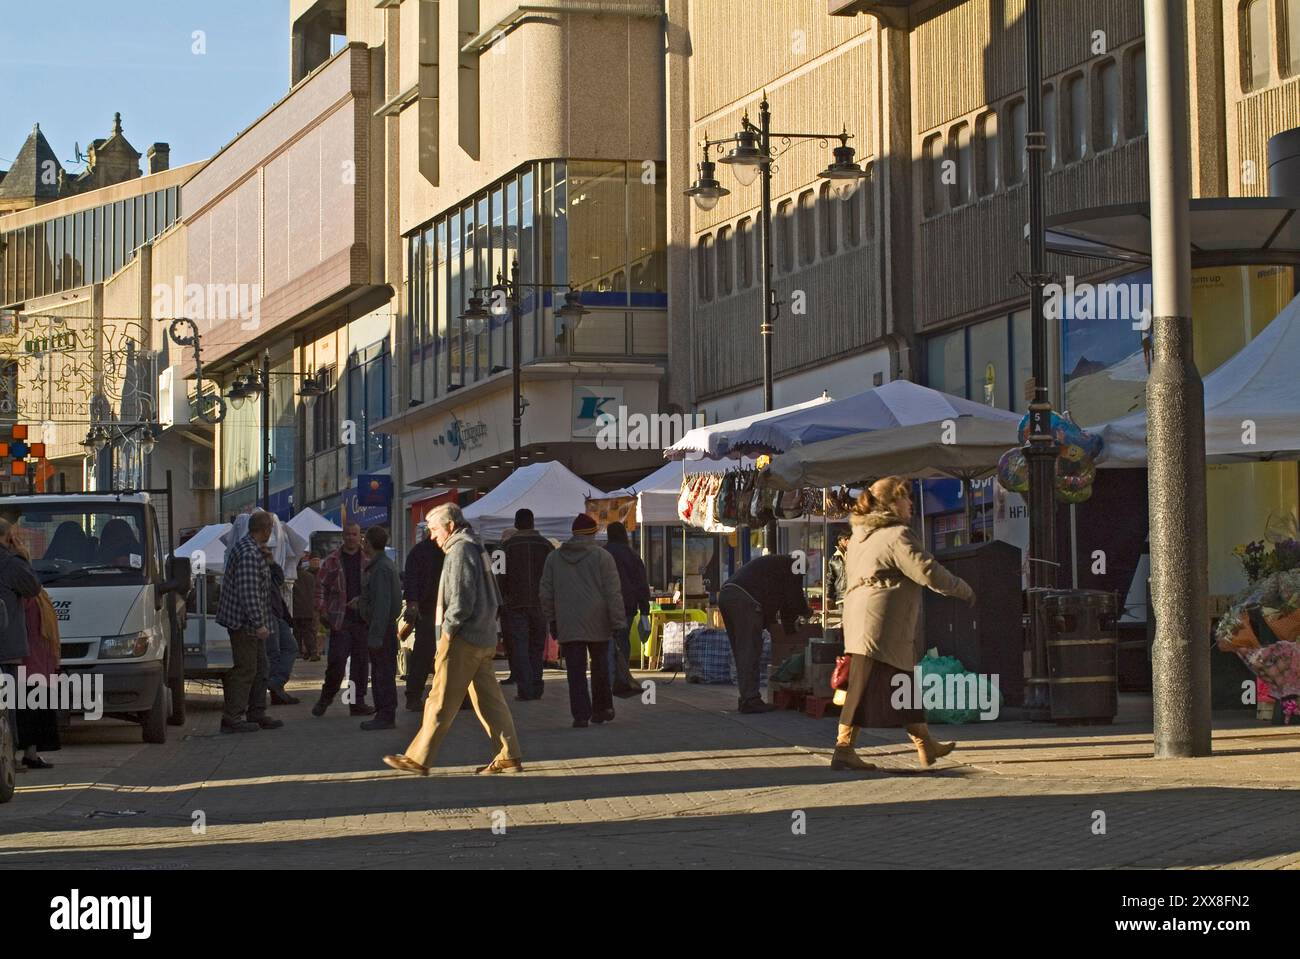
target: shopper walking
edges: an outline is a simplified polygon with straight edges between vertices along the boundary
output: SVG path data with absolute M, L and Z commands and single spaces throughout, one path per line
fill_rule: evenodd
M 317 584 L 316 606 L 329 626 L 329 637 L 326 672 L 319 699 L 312 709 L 313 716 L 323 716 L 341 687 L 346 669 L 353 691 L 354 700 L 348 704 L 351 716 L 366 716 L 374 714 L 375 709 L 365 703 L 369 672 L 368 630 L 358 611 L 362 582 L 361 528 L 356 522 L 349 522 L 345 525 L 342 545 L 322 562 Z
M 402 589 L 398 567 L 385 553 L 389 534 L 384 527 L 374 526 L 366 530 L 363 547 L 366 563 L 363 588 L 359 611 L 367 626 L 367 642 L 375 709 L 374 719 L 360 723 L 363 730 L 395 729 L 397 650 L 397 624 L 400 613 Z
M 497 753 L 493 759 L 477 771 L 481 774 L 516 773 L 523 770 L 514 722 L 494 670 L 493 659 L 498 641 L 499 590 L 483 545 L 455 503 L 436 506 L 427 517 L 431 535 L 446 554 L 437 597 L 437 618 L 441 624 L 441 636 L 435 660 L 433 684 L 419 732 L 403 754 L 383 756 L 383 761 L 393 768 L 426 776 L 467 695 Z
M 306 660 L 319 662 L 319 614 L 316 609 L 315 598 L 317 575 L 320 565 L 320 558 L 307 551 L 300 560 L 293 590 L 293 627 L 300 654 Z
M 929 554 L 909 525 L 913 510 L 909 481 L 896 476 L 880 479 L 860 494 L 851 514 L 851 534 L 846 557 L 846 587 L 843 622 L 846 655 L 850 656 L 849 681 L 832 762 L 832 769 L 873 769 L 852 750 L 858 727 L 904 727 L 916 748 L 923 767 L 954 750 L 956 744 L 934 741 L 919 703 L 900 710 L 891 702 L 895 676 L 903 676 L 910 691 L 913 670 L 923 653 L 923 639 L 916 629 L 924 588 L 973 603 L 974 593 L 966 582 L 950 573 Z
M 504 548 L 505 570 L 500 579 L 504 602 L 504 628 L 510 640 L 511 672 L 516 680 L 516 701 L 540 700 L 544 690 L 543 672 L 548 621 L 542 610 L 540 591 L 543 569 L 554 548 L 548 540 L 536 531 L 534 513 L 528 508 L 516 510 L 514 521 L 515 531 L 506 542 Z
M 616 563 L 611 554 L 596 544 L 597 520 L 586 514 L 579 514 L 572 523 L 572 538 L 546 558 L 539 590 L 542 609 L 560 645 L 567 669 L 570 707 L 575 729 L 611 721 L 615 718 L 609 675 L 608 645 L 615 633 L 626 626 L 622 592 Z M 587 680 L 588 660 L 590 664 L 591 683 L 589 691 Z
M 411 711 L 422 711 L 425 697 L 425 686 L 434 664 L 437 645 L 436 599 L 444 562 L 444 553 L 429 533 L 426 524 L 422 523 L 423 537 L 409 550 L 405 563 L 403 586 L 406 607 L 405 618 L 414 628 L 414 646 L 407 659 L 405 695 L 406 708 Z
M 246 535 L 236 541 L 225 556 L 225 568 L 216 621 L 229 631 L 234 665 L 223 677 L 224 706 L 221 727 L 223 733 L 240 733 L 281 727 L 284 723 L 265 715 L 265 695 L 268 671 L 266 642 L 274 625 L 268 599 L 270 576 L 261 548 L 269 541 L 273 528 L 273 517 L 269 512 L 257 511 L 248 516 Z
M 803 590 L 803 575 L 797 571 L 795 558 L 788 554 L 775 554 L 757 558 L 744 565 L 720 589 L 718 602 L 732 649 L 737 675 L 739 712 L 749 714 L 770 712 L 774 707 L 762 699 L 760 675 L 764 630 L 780 618 L 788 635 L 797 633 L 798 619 L 812 615 Z
M 625 620 L 624 626 L 615 632 L 610 647 L 611 683 L 614 695 L 626 696 L 640 694 L 642 689 L 630 672 L 630 634 L 632 621 L 639 614 L 648 617 L 650 613 L 650 591 L 647 573 L 643 561 L 630 546 L 628 532 L 623 523 L 615 521 L 608 524 L 606 549 L 614 559 L 618 570 Z

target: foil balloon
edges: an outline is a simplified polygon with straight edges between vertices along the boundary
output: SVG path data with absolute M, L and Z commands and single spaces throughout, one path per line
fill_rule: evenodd
M 1013 448 L 1008 450 L 1000 457 L 997 469 L 997 477 L 1000 484 L 1003 488 L 1011 492 L 1026 493 L 1029 487 L 1028 466 L 1023 453 L 1020 448 Z

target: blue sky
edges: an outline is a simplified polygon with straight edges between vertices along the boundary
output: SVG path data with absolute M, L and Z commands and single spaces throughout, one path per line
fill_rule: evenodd
M 109 136 L 114 112 L 121 112 L 125 137 L 143 154 L 152 142 L 169 142 L 173 167 L 211 156 L 289 90 L 289 0 L 0 0 L 0 168 L 8 169 L 35 122 L 39 123 L 61 162 L 73 172 L 82 168 L 71 163 L 76 142 L 84 150 L 91 140 Z M 206 53 L 195 53 L 195 31 L 201 31 Z

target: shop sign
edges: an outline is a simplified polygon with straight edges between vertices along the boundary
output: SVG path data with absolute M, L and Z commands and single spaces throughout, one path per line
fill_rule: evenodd
M 596 437 L 605 418 L 618 418 L 619 408 L 624 406 L 624 386 L 598 386 L 575 384 L 573 388 L 573 415 L 572 436 L 577 437 Z
M 473 450 L 481 446 L 486 438 L 487 424 L 481 421 L 475 422 L 464 421 L 453 416 L 447 428 L 434 439 L 435 444 L 448 448 L 452 461 L 459 460 L 461 453 Z

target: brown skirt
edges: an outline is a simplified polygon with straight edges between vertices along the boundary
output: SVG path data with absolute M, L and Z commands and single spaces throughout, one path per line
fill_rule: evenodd
M 905 679 L 909 690 L 912 684 L 912 675 L 886 663 L 874 660 L 866 655 L 850 654 L 850 665 L 846 700 L 841 710 L 841 724 L 859 727 L 890 728 L 925 723 L 924 709 L 897 709 L 891 701 L 897 685 L 893 677 L 900 676 Z

